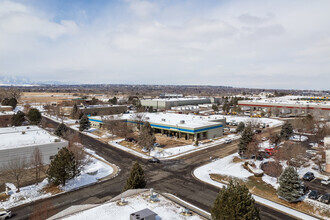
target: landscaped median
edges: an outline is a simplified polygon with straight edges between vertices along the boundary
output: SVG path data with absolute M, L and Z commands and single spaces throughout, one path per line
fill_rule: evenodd
M 193 175 L 198 179 L 209 184 L 219 187 L 226 186 L 230 180 L 235 180 L 244 183 L 248 187 L 254 198 L 257 202 L 278 210 L 298 218 L 305 219 L 318 219 L 312 216 L 313 214 L 325 219 L 329 219 L 329 210 L 320 209 L 306 202 L 293 203 L 289 203 L 278 198 L 276 194 L 276 188 L 277 184 L 276 179 L 267 175 L 263 175 L 262 177 L 257 177 L 253 174 L 243 167 L 244 161 L 239 158 L 237 153 L 214 161 L 198 168 L 193 171 Z

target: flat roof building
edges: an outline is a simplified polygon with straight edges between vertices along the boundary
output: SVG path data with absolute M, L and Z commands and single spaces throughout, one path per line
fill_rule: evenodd
M 49 133 L 45 130 L 36 126 L 21 126 L 19 127 L 14 127 L 0 128 L 0 168 L 7 164 L 12 160 L 26 158 L 24 159 L 29 160 L 35 148 L 38 147 L 42 155 L 43 163 L 48 164 L 53 156 L 57 154 L 60 149 L 68 146 L 68 142 L 56 136 Z
M 226 123 L 226 119 L 224 117 L 217 115 L 209 116 L 189 115 L 183 114 L 167 113 L 164 112 L 160 113 L 147 113 L 129 114 L 125 114 L 114 117 L 107 116 L 99 117 L 89 117 L 90 122 L 92 127 L 102 127 L 103 120 L 110 119 L 123 120 L 129 123 L 138 123 L 137 116 L 138 115 L 142 118 L 138 120 L 144 122 L 148 121 L 156 133 L 161 133 L 170 136 L 175 136 L 179 138 L 182 138 L 195 140 L 196 138 L 200 140 L 203 139 L 209 139 L 221 136 L 223 135 L 223 128 Z
M 140 100 L 142 106 L 147 107 L 151 107 L 154 109 L 168 110 L 172 107 L 187 105 L 194 105 L 211 103 L 212 102 L 211 98 L 195 97 L 186 97 L 184 98 L 169 98 L 161 99 L 163 98 L 153 99 L 144 99 Z

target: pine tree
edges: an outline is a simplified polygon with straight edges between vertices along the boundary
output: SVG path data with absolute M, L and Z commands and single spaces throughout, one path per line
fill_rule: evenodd
M 33 108 L 32 107 L 29 111 L 27 116 L 31 124 L 36 125 L 40 123 L 41 119 L 41 114 L 38 109 Z
M 66 148 L 62 148 L 51 162 L 47 171 L 47 176 L 49 181 L 55 185 L 60 185 L 61 183 L 64 187 L 65 185 L 67 180 L 69 180 L 79 175 L 80 175 L 80 171 L 76 163 L 76 161 L 73 153 Z
M 9 107 L 10 106 L 12 106 L 13 109 L 15 109 L 17 105 L 17 100 L 14 98 L 10 98 L 8 102 Z
M 62 137 L 64 136 L 64 135 L 68 130 L 67 126 L 63 123 L 61 123 L 61 125 L 60 123 L 55 131 L 55 135 Z
M 90 123 L 88 117 L 84 115 L 81 119 L 80 122 L 80 124 L 79 131 L 83 131 L 89 128 L 90 127 Z
M 240 141 L 238 145 L 238 151 L 241 156 L 246 152 L 248 144 L 253 140 L 253 136 L 254 136 L 251 126 L 250 125 L 246 127 L 243 132 L 241 136 Z
M 282 139 L 287 140 L 293 135 L 293 128 L 291 124 L 287 121 L 283 124 L 280 134 Z
M 114 105 L 118 104 L 117 103 L 117 98 L 115 97 L 111 98 L 113 99 L 109 99 L 109 102 Z
M 240 122 L 237 127 L 237 132 L 241 132 L 245 129 L 245 125 L 244 122 Z
M 72 107 L 74 108 L 72 110 L 71 117 L 74 119 L 80 119 L 82 116 L 83 115 L 81 111 L 76 104 Z
M 128 179 L 124 188 L 123 191 L 125 191 L 129 189 L 138 189 L 145 188 L 146 184 L 145 176 L 144 175 L 144 171 L 137 161 L 135 163 L 132 168 Z
M 294 202 L 298 200 L 303 194 L 302 183 L 297 172 L 295 168 L 291 166 L 288 166 L 283 172 L 279 178 L 279 188 L 277 189 L 277 193 L 279 197 L 289 202 Z
M 22 124 L 25 120 L 25 114 L 23 112 L 19 111 L 17 113 L 13 115 L 12 120 L 12 125 L 15 126 L 21 126 Z
M 211 213 L 212 219 L 217 220 L 233 220 L 237 219 L 256 220 L 260 219 L 259 210 L 255 206 L 255 202 L 251 194 L 248 189 L 245 185 L 241 185 L 238 183 L 229 182 L 231 183 L 227 187 L 223 187 L 220 191 L 214 203 L 214 205 L 211 209 Z

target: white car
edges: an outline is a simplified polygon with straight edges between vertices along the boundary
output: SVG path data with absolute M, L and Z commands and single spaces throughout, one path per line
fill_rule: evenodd
M 0 208 L 0 220 L 4 220 L 12 217 L 11 212 L 11 211 L 3 209 L 4 208 Z
M 230 139 L 225 139 L 225 143 L 228 144 L 232 142 L 232 140 Z
M 325 177 L 321 182 L 321 184 L 325 185 L 329 185 L 330 183 L 330 177 Z

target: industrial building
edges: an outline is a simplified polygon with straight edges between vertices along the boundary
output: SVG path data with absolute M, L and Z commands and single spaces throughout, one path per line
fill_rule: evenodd
M 35 148 L 38 147 L 42 155 L 43 163 L 49 164 L 52 156 L 56 155 L 59 150 L 64 147 L 68 147 L 68 142 L 56 136 L 52 135 L 45 130 L 36 126 L 22 126 L 18 127 L 14 127 L 0 128 L 0 168 L 5 166 L 11 161 L 25 158 L 28 162 L 33 153 Z
M 92 127 L 99 128 L 103 128 L 103 120 L 121 120 L 126 122 L 135 124 L 137 123 L 148 121 L 153 129 L 155 133 L 160 133 L 169 136 L 174 136 L 179 138 L 183 138 L 187 140 L 199 140 L 215 138 L 223 135 L 223 129 L 226 124 L 226 119 L 223 117 L 218 115 L 208 116 L 191 115 L 181 114 L 167 113 L 141 113 L 141 119 L 137 120 L 136 114 L 124 114 L 119 116 L 113 117 L 109 117 L 105 116 L 101 117 L 88 117 Z
M 210 214 L 168 193 L 158 193 L 151 189 L 132 189 L 126 191 L 106 202 L 102 204 L 85 204 L 72 206 L 56 214 L 47 220 L 57 220 L 61 219 L 68 220 L 84 219 L 113 220 L 143 220 L 176 219 L 191 219 L 196 220 L 209 219 L 211 218 Z
M 220 100 L 218 98 L 214 98 L 206 97 L 207 98 L 199 97 L 185 97 L 183 98 L 167 98 L 161 99 L 163 98 L 153 99 L 143 99 L 140 101 L 142 106 L 149 108 L 151 107 L 154 109 L 167 110 L 171 109 L 171 107 L 181 106 L 188 105 L 195 105 L 212 103 L 216 103 Z
M 77 107 L 79 108 L 84 115 L 98 116 L 103 115 L 108 115 L 125 113 L 127 110 L 127 106 L 123 105 L 78 105 Z M 68 116 L 71 115 L 73 107 L 72 106 L 68 107 L 69 106 L 64 106 L 60 109 L 63 114 Z
M 250 100 L 238 101 L 238 105 L 244 110 L 256 111 L 271 112 L 273 116 L 276 111 L 281 115 L 305 115 L 309 114 L 318 113 L 326 117 L 330 117 L 330 102 L 316 102 L 297 100 L 285 100 L 285 101 L 273 99 L 262 99 L 260 100 Z

